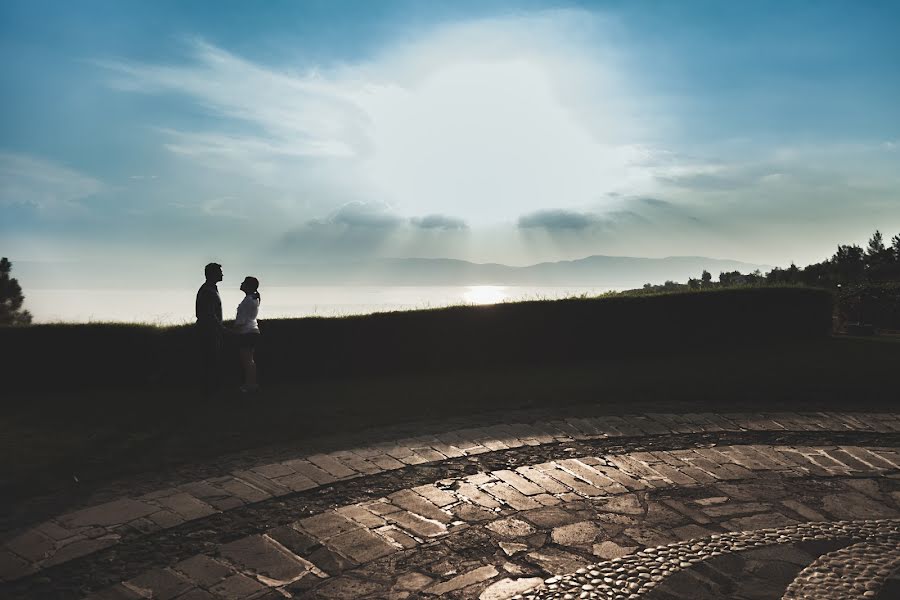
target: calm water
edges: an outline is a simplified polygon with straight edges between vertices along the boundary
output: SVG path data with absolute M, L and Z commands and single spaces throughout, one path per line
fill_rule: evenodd
M 297 286 L 293 287 L 264 287 L 259 319 L 285 317 L 320 316 L 328 317 L 398 310 L 410 310 L 464 304 L 490 304 L 515 300 L 563 298 L 582 294 L 597 295 L 612 289 L 604 287 L 451 286 Z M 195 289 L 157 289 L 135 290 L 107 289 L 70 290 L 58 289 L 33 289 L 27 291 L 25 307 L 33 313 L 36 322 L 139 322 L 166 325 L 193 322 Z M 232 318 L 243 295 L 239 290 L 226 289 L 220 285 L 225 319 Z

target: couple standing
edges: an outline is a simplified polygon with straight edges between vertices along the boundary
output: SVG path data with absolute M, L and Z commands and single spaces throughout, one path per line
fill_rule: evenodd
M 240 287 L 246 296 L 238 306 L 233 330 L 226 329 L 223 324 L 221 299 L 216 284 L 223 280 L 222 266 L 217 263 L 208 263 L 205 268 L 205 283 L 199 288 L 196 298 L 196 327 L 198 334 L 204 374 L 204 382 L 207 394 L 213 394 L 219 387 L 219 378 L 224 338 L 228 334 L 236 336 L 245 381 L 240 388 L 242 392 L 256 392 L 259 388 L 256 376 L 256 366 L 254 354 L 260 335 L 257 319 L 261 299 L 258 291 L 259 283 L 257 278 L 249 276 L 245 278 Z

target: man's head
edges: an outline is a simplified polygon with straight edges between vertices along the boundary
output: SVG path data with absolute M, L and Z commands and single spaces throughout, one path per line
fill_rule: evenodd
M 210 263 L 205 266 L 205 276 L 207 281 L 210 282 L 216 283 L 223 280 L 223 274 L 221 265 L 217 263 Z

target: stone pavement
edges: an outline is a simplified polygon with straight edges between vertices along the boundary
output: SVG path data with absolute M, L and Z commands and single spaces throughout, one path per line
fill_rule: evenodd
M 0 551 L 0 596 L 7 598 L 173 599 L 186 600 L 413 598 L 692 598 L 900 598 L 900 414 L 828 413 L 722 414 L 708 413 L 575 418 L 467 429 L 282 460 L 83 508 L 39 523 L 5 540 Z

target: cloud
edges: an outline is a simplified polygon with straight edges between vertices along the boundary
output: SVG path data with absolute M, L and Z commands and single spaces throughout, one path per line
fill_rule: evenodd
M 584 213 L 558 209 L 542 210 L 519 217 L 517 225 L 519 229 L 542 229 L 550 231 L 580 231 L 592 228 L 605 223 L 607 221 L 594 213 Z
M 325 219 L 309 221 L 309 225 L 320 227 L 343 227 L 349 229 L 387 230 L 395 229 L 403 223 L 403 219 L 392 213 L 389 207 L 382 203 L 370 203 L 354 201 L 343 205 Z
M 0 152 L 0 205 L 29 208 L 45 217 L 62 217 L 84 208 L 77 202 L 105 190 L 106 186 L 95 178 L 70 168 L 45 159 L 23 154 Z
M 118 60 L 96 61 L 109 75 L 109 85 L 123 92 L 176 96 L 207 113 L 202 129 L 155 122 L 169 151 L 235 177 L 249 177 L 269 187 L 303 195 L 351 197 L 366 201 L 385 199 L 403 216 L 457 214 L 468 224 L 508 222 L 523 211 L 537 210 L 556 197 L 572 205 L 582 204 L 603 191 L 631 192 L 650 179 L 635 159 L 632 133 L 642 126 L 634 113 L 634 94 L 615 53 L 602 44 L 609 23 L 589 11 L 561 10 L 437 25 L 384 46 L 362 62 L 299 69 L 255 62 L 201 40 L 188 41 L 185 60 L 167 65 Z
M 464 220 L 457 218 L 439 214 L 433 214 L 420 217 L 413 217 L 409 222 L 416 228 L 428 230 L 441 230 L 446 231 L 465 230 L 469 228 Z

